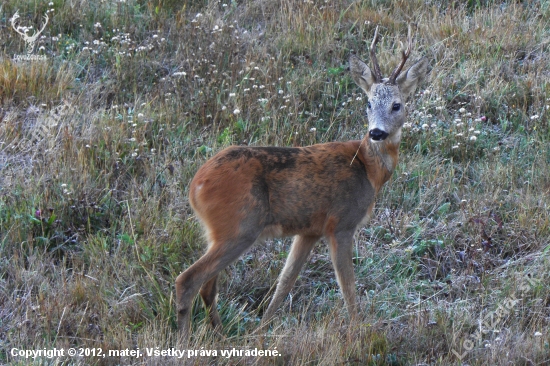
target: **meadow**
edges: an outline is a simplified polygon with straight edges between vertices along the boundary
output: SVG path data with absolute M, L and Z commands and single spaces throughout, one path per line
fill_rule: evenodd
M 550 365 L 550 60 L 550 1 L 478 1 L 180 0 L 55 0 L 51 1 L 5 0 L 0 7 L 0 364 L 113 365 L 123 364 L 266 365 Z M 325 242 L 319 243 L 266 334 L 256 331 L 288 252 L 290 240 L 268 240 L 252 248 L 221 275 L 218 305 L 224 327 L 223 336 L 211 331 L 200 298 L 195 301 L 192 337 L 188 345 L 179 336 L 176 325 L 174 279 L 204 253 L 206 242 L 187 200 L 188 185 L 196 170 L 210 157 L 229 145 L 298 146 L 363 138 L 367 130 L 366 98 L 350 77 L 347 60 L 352 53 L 369 63 L 368 49 L 377 25 L 381 34 L 377 55 L 384 76 L 397 65 L 409 23 L 413 25 L 415 40 L 409 64 L 423 56 L 431 60 L 429 78 L 409 100 L 398 167 L 379 196 L 371 221 L 354 236 L 354 261 L 361 321 L 349 324 Z M 137 359 L 126 353 L 96 356 L 25 359 L 12 350 L 72 349 L 139 350 L 145 355 Z M 148 351 L 173 349 L 219 352 L 217 357 L 198 352 L 192 357 L 146 356 Z M 249 350 L 276 350 L 279 356 L 221 356 L 221 350 Z M 30 35 L 45 26 L 31 52 L 33 59 L 22 60 L 29 47 L 14 27 Z

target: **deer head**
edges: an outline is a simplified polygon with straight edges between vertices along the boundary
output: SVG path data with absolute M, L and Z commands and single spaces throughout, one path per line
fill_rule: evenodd
M 33 51 L 38 36 L 42 33 L 46 26 L 49 20 L 47 13 L 44 16 L 44 23 L 41 29 L 30 36 L 27 33 L 28 29 L 24 29 L 23 27 L 16 25 L 17 19 L 21 18 L 20 17 L 17 11 L 10 20 L 12 27 L 17 33 L 21 35 L 26 43 L 27 50 L 27 54 L 31 54 Z
M 370 56 L 372 64 L 372 69 L 357 57 L 353 55 L 350 58 L 350 71 L 355 82 L 361 87 L 368 97 L 367 108 L 366 110 L 369 122 L 369 130 L 368 135 L 373 142 L 385 141 L 389 137 L 391 142 L 399 142 L 401 134 L 401 128 L 406 119 L 405 101 L 427 74 L 428 59 L 422 58 L 410 67 L 406 72 L 402 73 L 403 68 L 411 52 L 412 44 L 411 28 L 409 25 L 407 47 L 402 52 L 402 60 L 389 77 L 383 79 L 375 52 L 376 46 L 379 40 L 378 28 L 376 28 L 375 33 L 370 49 Z

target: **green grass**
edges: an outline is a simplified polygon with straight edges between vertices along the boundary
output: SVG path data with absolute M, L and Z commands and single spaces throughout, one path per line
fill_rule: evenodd
M 470 2 L 308 1 L 202 1 L 38 2 L 6 0 L 0 11 L 0 364 L 181 364 L 172 357 L 96 357 L 25 360 L 11 355 L 11 349 L 77 348 L 130 349 L 167 348 L 216 350 L 277 349 L 280 357 L 198 357 L 187 361 L 192 364 L 253 364 L 484 365 L 549 363 L 550 143 L 548 116 L 550 100 L 548 36 L 549 8 L 548 2 Z M 404 40 L 408 22 L 417 23 L 413 60 L 423 55 L 431 61 L 429 79 L 411 99 L 398 168 L 378 198 L 372 221 L 355 236 L 354 263 L 362 321 L 349 325 L 325 244 L 320 242 L 266 335 L 256 331 L 288 252 L 289 240 L 270 240 L 251 249 L 221 275 L 219 310 L 225 327 L 224 338 L 211 331 L 200 299 L 195 301 L 192 344 L 185 346 L 176 329 L 174 279 L 203 254 L 205 242 L 187 199 L 187 187 L 196 169 L 215 153 L 230 144 L 296 146 L 363 138 L 368 122 L 364 116 L 366 100 L 347 72 L 347 59 L 352 52 L 368 61 L 368 47 L 377 25 L 383 35 L 377 51 L 383 74 L 388 74 L 398 61 L 399 40 Z M 11 29 L 10 18 L 19 10 L 21 25 L 39 27 L 48 8 L 50 20 L 34 50 L 48 60 L 15 63 L 12 56 L 25 53 L 25 42 Z M 486 332 L 469 347 L 484 319 Z

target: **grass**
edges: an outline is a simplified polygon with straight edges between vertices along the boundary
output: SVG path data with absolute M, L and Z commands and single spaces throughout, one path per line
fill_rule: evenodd
M 1 8 L 0 121 L 0 364 L 181 364 L 176 357 L 93 356 L 25 359 L 11 354 L 12 350 L 65 349 L 140 350 L 144 355 L 155 349 L 197 350 L 197 357 L 186 359 L 189 364 L 253 364 L 484 365 L 489 364 L 542 365 L 549 364 L 550 274 L 550 160 L 548 23 L 550 19 L 549 2 L 339 1 L 196 1 L 42 2 L 5 0 Z M 349 325 L 325 244 L 318 245 L 264 340 L 256 330 L 289 248 L 289 240 L 269 240 L 249 251 L 222 274 L 219 306 L 225 338 L 211 331 L 201 301 L 196 301 L 191 344 L 185 347 L 175 328 L 174 278 L 203 254 L 205 242 L 187 199 L 187 186 L 197 168 L 219 150 L 232 144 L 293 146 L 361 138 L 366 130 L 365 99 L 345 69 L 350 52 L 368 60 L 368 47 L 377 24 L 383 37 L 377 50 L 384 75 L 398 62 L 399 41 L 404 39 L 408 21 L 417 24 L 413 59 L 423 55 L 430 60 L 430 79 L 409 102 L 409 119 L 404 132 L 399 167 L 379 197 L 372 222 L 356 234 L 354 260 L 362 322 Z M 13 56 L 25 53 L 25 44 L 8 22 L 18 9 L 21 25 L 40 25 L 47 10 L 50 20 L 33 51 L 47 61 L 15 62 Z M 200 357 L 200 350 L 233 350 L 241 352 L 249 349 L 276 350 L 281 356 Z

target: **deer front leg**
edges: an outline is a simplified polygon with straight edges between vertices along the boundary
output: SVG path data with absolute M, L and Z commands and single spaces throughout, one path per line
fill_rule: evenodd
M 355 288 L 355 281 L 352 255 L 353 231 L 347 231 L 345 232 L 340 232 L 329 236 L 330 248 L 330 252 L 338 283 L 343 295 L 351 321 L 357 318 L 357 310 Z

